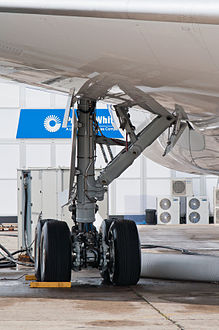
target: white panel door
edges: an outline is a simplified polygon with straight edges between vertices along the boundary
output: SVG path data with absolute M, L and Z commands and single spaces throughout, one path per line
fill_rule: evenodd
M 0 139 L 14 139 L 16 138 L 18 123 L 19 119 L 20 111 L 19 109 L 0 109 Z
M 16 179 L 14 180 L 1 180 L 0 183 L 0 209 L 0 216 L 17 216 L 17 181 Z
M 38 109 L 36 108 L 42 109 L 46 109 L 51 107 L 51 93 L 36 89 L 26 88 L 25 92 L 26 98 L 26 103 L 25 101 L 26 106 L 24 107 L 29 108 L 33 108 Z
M 0 165 L 0 178 L 13 178 L 15 179 L 17 175 L 17 169 L 19 166 L 19 145 L 7 144 L 0 144 L 0 160 L 1 158 Z
M 57 144 L 56 147 L 56 166 L 59 167 L 70 167 L 71 153 L 71 143 L 67 141 L 65 144 Z
M 147 159 L 147 177 L 151 178 L 154 177 L 170 177 L 171 175 L 171 170 L 158 164 L 154 162 L 149 159 Z
M 27 144 L 26 149 L 26 167 L 50 167 L 51 165 L 50 149 L 50 145 L 48 144 Z
M 17 108 L 20 106 L 19 97 L 20 88 L 19 85 L 12 83 L 2 83 L 1 81 L 0 86 L 0 108 Z
M 128 215 L 135 214 L 140 214 L 141 212 L 140 188 L 140 180 L 136 179 L 136 180 L 123 179 L 121 180 L 117 180 L 116 183 L 116 214 Z

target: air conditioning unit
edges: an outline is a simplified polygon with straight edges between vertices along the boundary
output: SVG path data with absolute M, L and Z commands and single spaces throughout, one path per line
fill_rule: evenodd
M 186 223 L 189 224 L 198 224 L 202 225 L 205 224 L 209 224 L 209 204 L 208 197 L 204 196 L 205 197 L 199 196 L 194 196 L 192 197 L 187 197 L 187 202 L 186 219 Z
M 158 197 L 157 200 L 157 223 L 160 224 L 164 225 L 173 224 L 180 224 L 180 198 L 178 197 L 173 197 L 165 196 L 163 197 Z
M 59 202 L 59 194 L 64 190 L 68 188 L 69 178 L 69 168 L 30 168 L 28 169 L 22 169 L 17 171 L 18 199 L 18 248 L 21 249 L 25 248 L 25 245 L 31 245 L 35 237 L 35 230 L 39 217 L 45 219 L 50 218 L 66 221 L 70 229 L 72 226 L 72 221 L 70 212 L 67 205 L 62 208 Z
M 219 188 L 214 187 L 213 194 L 214 211 L 214 222 L 215 224 L 219 224 Z
M 172 196 L 178 197 L 188 196 L 192 196 L 193 194 L 193 192 L 192 179 L 173 179 L 175 180 L 171 180 L 171 188 Z

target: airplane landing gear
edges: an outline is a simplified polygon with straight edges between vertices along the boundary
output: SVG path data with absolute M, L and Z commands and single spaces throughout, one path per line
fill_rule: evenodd
M 129 138 L 126 142 L 116 139 L 110 139 L 103 136 L 96 118 L 96 100 L 105 96 L 108 90 L 116 84 L 116 80 L 111 84 L 111 80 L 104 78 L 84 84 L 86 90 L 79 90 L 78 97 L 77 121 L 73 110 L 73 135 L 69 198 L 70 207 L 74 223 L 71 234 L 66 224 L 61 221 L 48 220 L 43 225 L 38 227 L 37 236 L 37 247 L 36 270 L 37 278 L 43 281 L 70 281 L 71 275 L 71 269 L 78 270 L 91 267 L 99 268 L 102 277 L 116 285 L 135 285 L 139 280 L 141 268 L 141 257 L 139 239 L 136 224 L 129 220 L 104 220 L 99 234 L 93 224 L 95 220 L 96 201 L 102 201 L 108 185 L 128 168 L 142 152 L 146 148 L 151 144 L 168 128 L 176 123 L 176 118 L 151 97 L 126 82 L 120 82 L 119 86 L 133 101 L 127 100 L 115 106 L 115 111 L 120 123 L 121 129 L 125 130 Z M 136 104 L 156 115 L 149 125 L 137 134 L 135 128 L 132 124 L 129 113 L 129 107 Z M 95 174 L 96 146 L 98 142 L 105 155 L 103 145 L 106 144 L 111 160 L 96 179 Z M 118 145 L 125 147 L 114 158 L 110 146 Z M 77 149 L 77 164 L 75 164 L 75 157 Z M 68 112 L 70 113 L 70 106 Z

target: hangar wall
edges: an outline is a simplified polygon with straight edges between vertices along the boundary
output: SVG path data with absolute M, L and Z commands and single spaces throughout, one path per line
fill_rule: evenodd
M 65 108 L 67 98 L 64 94 L 51 91 L 45 91 L 22 84 L 18 84 L 1 80 L 0 83 L 0 156 L 0 217 L 16 216 L 17 212 L 17 191 L 16 174 L 17 168 L 69 166 L 70 162 L 70 157 L 71 143 L 70 139 L 16 139 L 17 130 L 20 112 L 20 109 L 56 109 Z M 146 208 L 155 208 L 155 201 L 156 196 L 161 195 L 170 194 L 170 182 L 172 178 L 181 177 L 188 177 L 193 179 L 194 194 L 209 196 L 212 214 L 213 194 L 213 188 L 217 183 L 217 177 L 213 176 L 196 176 L 171 170 L 156 164 L 142 155 L 136 162 L 111 185 L 109 191 L 109 214 L 132 215 L 143 215 Z M 97 162 L 97 167 L 101 168 L 105 166 L 104 161 L 98 149 L 99 158 Z M 31 121 L 28 125 L 35 125 Z

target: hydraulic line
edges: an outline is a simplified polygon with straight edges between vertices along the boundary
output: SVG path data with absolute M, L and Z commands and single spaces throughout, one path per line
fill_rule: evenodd
M 28 274 L 23 274 L 17 278 L 0 278 L 0 281 L 7 281 L 5 280 L 10 281 L 16 281 L 21 279 L 22 278 Z
M 0 268 L 7 268 L 16 267 L 16 264 L 14 263 L 8 262 L 4 262 L 6 263 L 0 263 Z
M 22 249 L 15 251 L 10 254 L 13 256 L 19 253 L 26 252 L 26 249 Z M 5 258 L 0 258 L 0 262 L 5 260 Z
M 34 264 L 30 263 L 27 263 L 21 262 L 17 260 L 12 257 L 12 258 L 6 255 L 0 251 L 0 254 L 6 259 L 12 262 L 13 263 L 20 265 L 21 265 L 29 267 L 34 267 Z
M 6 234 L 0 234 L 0 236 L 2 236 L 7 237 L 5 236 L 10 237 L 18 237 L 18 235 L 14 234 L 16 235 L 10 234 L 12 235 L 8 234 L 4 233 Z
M 13 258 L 12 254 L 1 244 L 0 245 L 0 249 L 2 249 L 6 254 L 7 252 L 7 255 L 11 258 Z
M 189 255 L 206 256 L 211 256 L 213 255 L 203 253 L 193 252 L 189 250 L 181 248 L 176 248 L 168 246 L 161 245 L 145 244 L 141 244 L 141 249 L 152 249 L 157 248 L 162 249 L 166 249 L 175 251 L 180 252 L 183 254 Z M 204 251 L 218 251 L 219 249 L 205 248 L 201 250 Z
M 34 265 L 32 264 L 21 262 L 15 259 L 13 256 L 19 253 L 25 252 L 28 250 L 26 249 L 22 249 L 15 251 L 11 253 L 1 244 L 0 245 L 0 249 L 1 249 L 8 255 L 6 255 L 0 251 L 0 253 L 2 256 L 2 258 L 0 258 L 0 268 L 13 267 L 15 267 L 17 263 L 18 264 L 26 266 L 33 267 Z M 30 248 L 34 241 L 33 241 L 28 248 Z
M 27 189 L 28 187 L 27 183 L 24 183 L 25 200 L 24 213 L 24 241 L 27 255 L 28 255 L 31 261 L 31 262 L 35 262 L 34 261 L 32 257 L 29 249 L 31 248 L 29 246 L 28 248 L 27 237 L 27 215 L 28 199 L 28 193 Z M 27 180 L 27 177 L 24 178 Z

